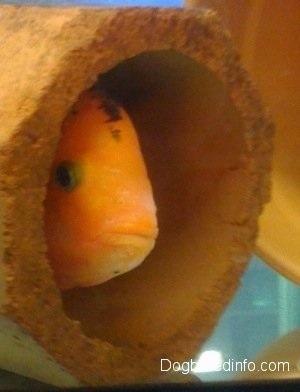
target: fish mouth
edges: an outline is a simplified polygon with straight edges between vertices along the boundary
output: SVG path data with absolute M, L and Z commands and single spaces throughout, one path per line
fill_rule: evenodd
M 134 269 L 140 265 L 152 251 L 155 245 L 158 230 L 151 228 L 139 231 L 133 231 L 128 230 L 120 230 L 103 232 L 92 239 L 81 244 L 77 249 L 75 254 L 76 262 L 75 261 L 76 268 L 71 268 L 61 269 L 56 278 L 59 282 L 61 290 L 66 290 L 78 287 L 88 287 L 98 285 L 124 274 Z M 71 258 L 70 265 L 74 265 L 74 253 Z
M 130 225 L 126 227 L 116 227 L 116 229 L 108 230 L 101 234 L 102 239 L 106 242 L 107 241 L 113 243 L 118 243 L 118 241 L 132 242 L 137 241 L 137 242 L 142 241 L 147 241 L 156 240 L 158 234 L 158 230 L 157 226 L 145 226 L 139 230 L 135 230 L 135 228 Z
M 153 249 L 156 238 L 156 235 L 151 233 L 133 233 L 111 232 L 105 234 L 102 239 L 102 243 L 106 246 L 112 247 L 112 251 L 113 253 L 113 246 L 116 249 L 122 249 L 127 250 L 129 254 L 131 249 L 132 252 L 137 251 L 141 253 L 148 253 Z
M 76 282 L 77 286 L 85 287 L 102 284 L 107 281 L 132 270 L 139 266 L 151 252 L 155 244 L 155 236 L 148 233 L 129 233 L 111 232 L 101 236 L 101 240 L 94 240 L 92 244 L 90 243 L 91 248 L 93 248 L 92 253 L 94 256 L 84 265 L 89 268 L 86 271 L 83 265 L 80 275 L 80 284 Z

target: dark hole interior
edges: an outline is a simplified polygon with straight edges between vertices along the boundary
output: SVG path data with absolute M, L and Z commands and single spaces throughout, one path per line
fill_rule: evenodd
M 122 346 L 150 346 L 158 343 L 178 330 L 193 314 L 199 299 L 208 287 L 214 284 L 215 275 L 226 269 L 223 252 L 227 246 L 230 236 L 219 221 L 217 211 L 220 198 L 220 180 L 225 173 L 241 167 L 245 146 L 241 130 L 241 121 L 224 85 L 202 65 L 178 52 L 172 51 L 157 51 L 143 53 L 122 62 L 108 72 L 99 76 L 99 81 L 109 94 L 126 108 L 136 127 L 153 189 L 158 211 L 159 235 L 155 248 L 138 268 L 96 287 L 69 290 L 62 293 L 65 312 L 70 318 L 79 320 L 86 334 Z

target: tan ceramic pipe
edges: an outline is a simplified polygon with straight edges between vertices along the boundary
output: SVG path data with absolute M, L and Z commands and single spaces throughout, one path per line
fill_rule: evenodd
M 260 220 L 260 230 L 256 251 L 258 255 L 280 273 L 294 282 L 300 284 L 300 218 L 300 170 L 299 161 L 300 139 L 299 127 L 300 117 L 299 103 L 300 99 L 300 79 L 299 75 L 300 53 L 299 48 L 300 26 L 300 5 L 298 0 L 289 0 L 285 2 L 278 0 L 244 0 L 240 1 L 230 0 L 186 0 L 185 4 L 189 7 L 209 6 L 217 11 L 231 31 L 239 49 L 243 62 L 256 82 L 266 103 L 272 112 L 277 129 L 274 144 L 273 175 L 273 187 L 272 198 Z
M 2 259 L 2 306 L 0 363 L 2 367 L 58 385 L 101 385 L 144 381 L 160 376 L 160 359 L 166 357 L 179 361 L 193 358 L 212 330 L 239 285 L 239 280 L 253 251 L 258 218 L 269 195 L 269 176 L 273 127 L 256 90 L 242 66 L 231 39 L 214 12 L 209 10 L 141 9 L 94 9 L 0 6 L 0 36 L 6 45 L 1 45 L 0 100 L 1 195 L 3 254 Z M 47 258 L 44 231 L 44 203 L 50 167 L 60 134 L 61 123 L 80 92 L 95 83 L 99 74 L 106 82 L 107 88 L 117 93 L 135 122 L 156 199 L 160 231 L 156 247 L 142 265 L 131 272 L 97 287 L 60 292 L 56 286 Z

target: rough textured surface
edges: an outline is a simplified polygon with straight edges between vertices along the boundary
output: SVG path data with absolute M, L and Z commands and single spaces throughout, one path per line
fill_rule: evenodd
M 133 382 L 148 379 L 160 373 L 160 357 L 167 357 L 179 361 L 193 356 L 211 332 L 220 314 L 234 294 L 253 248 L 257 230 L 257 218 L 269 194 L 269 173 L 272 127 L 271 121 L 265 114 L 256 90 L 250 82 L 247 74 L 240 65 L 238 56 L 227 33 L 213 12 L 205 10 L 194 11 L 165 9 L 124 9 L 30 8 L 2 6 L 0 10 L 1 61 L 0 66 L 0 89 L 1 197 L 4 219 L 4 257 L 6 284 L 6 316 L 16 321 L 42 345 L 63 366 L 81 381 L 93 385 Z M 240 132 L 244 143 L 243 162 L 233 177 L 220 182 L 220 198 L 217 208 L 227 231 L 223 233 L 217 230 L 215 235 L 224 236 L 227 247 L 216 251 L 226 259 L 220 268 L 212 263 L 207 275 L 206 289 L 197 295 L 185 318 L 181 320 L 182 314 L 173 303 L 175 315 L 172 324 L 162 328 L 153 344 L 116 344 L 104 338 L 92 339 L 82 332 L 79 322 L 70 320 L 63 311 L 62 299 L 52 279 L 45 255 L 46 250 L 43 233 L 43 203 L 50 164 L 59 135 L 60 124 L 70 105 L 82 90 L 95 81 L 98 75 L 105 72 L 118 64 L 145 51 L 175 50 L 203 65 L 225 85 L 232 104 L 240 116 L 242 125 Z M 205 275 L 197 279 L 193 275 L 190 280 L 195 292 L 206 280 Z M 232 187 L 247 189 L 235 196 Z M 221 190 L 227 199 L 229 210 L 224 205 Z

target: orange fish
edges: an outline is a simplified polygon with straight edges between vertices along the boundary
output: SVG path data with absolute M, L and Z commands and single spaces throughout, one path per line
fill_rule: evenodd
M 79 286 L 83 287 L 97 285 L 137 267 L 153 249 L 158 232 L 155 203 L 152 190 L 134 126 L 124 109 L 97 89 L 91 89 L 82 93 L 63 123 L 61 137 L 52 166 L 45 204 L 45 233 L 48 249 L 48 255 L 58 287 L 63 290 Z

